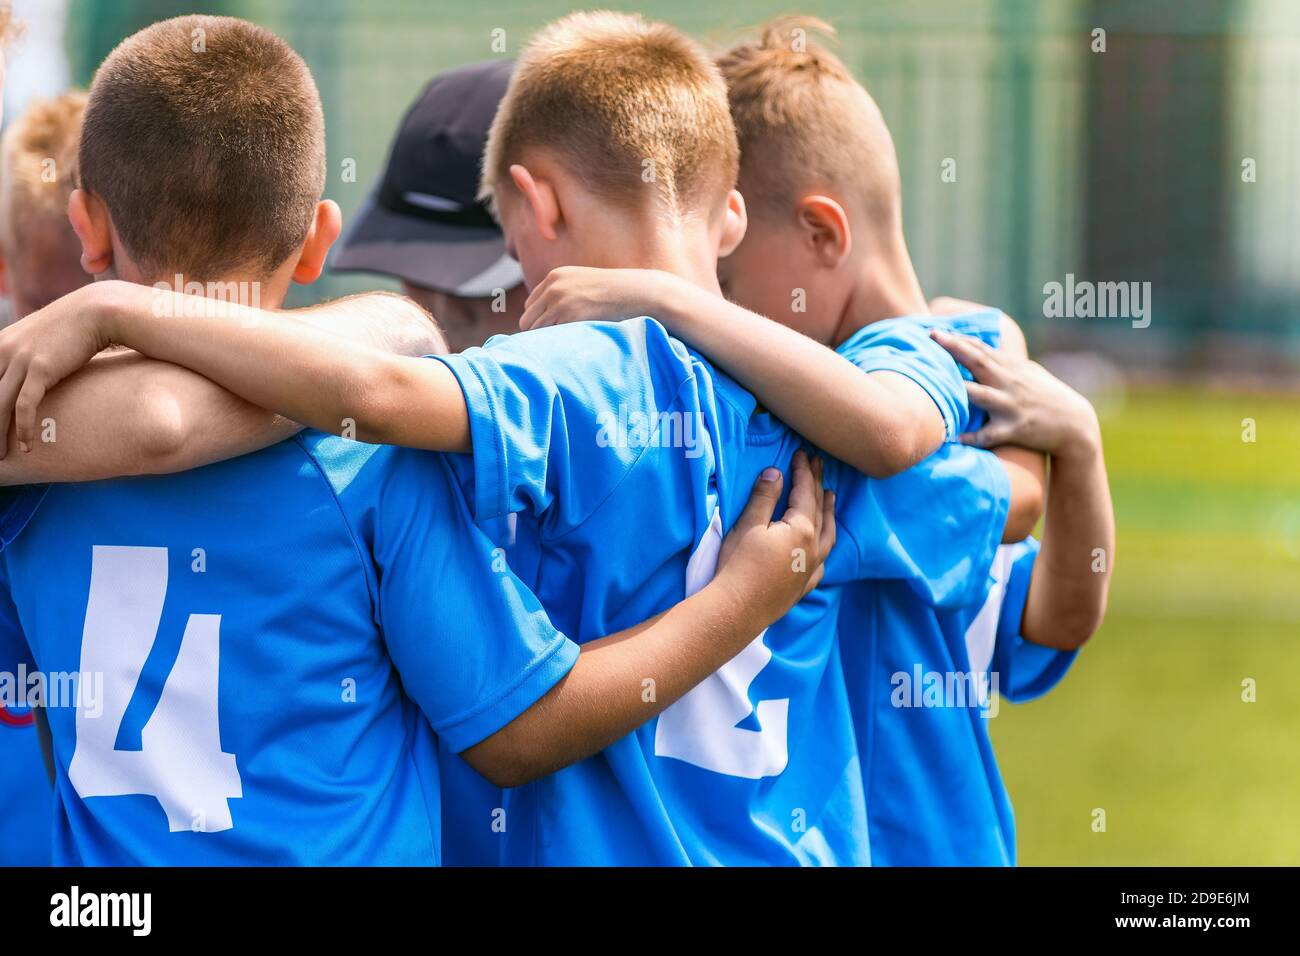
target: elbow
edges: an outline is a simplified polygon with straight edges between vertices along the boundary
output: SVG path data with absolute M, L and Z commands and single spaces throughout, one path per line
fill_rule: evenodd
M 1103 623 L 1107 607 L 1107 597 L 1103 595 L 1093 605 L 1076 609 L 1057 618 L 1050 627 L 1050 634 L 1037 638 L 1033 635 L 1025 634 L 1028 639 L 1060 651 L 1078 651 L 1097 633 Z
M 510 766 L 496 766 L 479 771 L 492 785 L 504 789 L 509 789 L 524 785 L 540 778 L 544 774 L 529 772 L 522 767 Z
M 393 295 L 404 308 L 401 312 L 404 332 L 394 353 L 411 357 L 418 357 L 426 355 L 443 355 L 450 351 L 449 344 L 437 319 L 420 305 L 409 297 Z
M 902 473 L 920 462 L 926 457 L 923 452 L 902 442 L 896 442 L 883 449 L 874 468 L 866 472 L 871 478 L 886 479 Z
M 881 440 L 870 444 L 866 447 L 859 445 L 860 451 L 849 464 L 868 477 L 881 480 L 891 478 L 917 465 L 937 449 L 922 439 L 910 440 L 905 435 L 919 433 L 905 429 L 899 429 Z
M 465 757 L 475 770 L 493 785 L 504 789 L 508 789 L 524 785 L 545 775 L 517 755 L 496 755 L 490 758 L 476 761 L 471 759 L 467 751 Z
M 942 447 L 947 439 L 946 425 L 937 405 L 928 395 L 915 396 L 911 394 L 919 388 L 909 384 L 906 392 L 896 396 L 885 390 L 884 419 L 880 398 L 866 400 L 856 396 L 837 414 L 842 420 L 833 441 L 828 441 L 827 447 L 852 450 L 852 456 L 835 454 L 867 477 L 884 480 L 904 472 L 923 461 Z
M 1065 651 L 1076 651 L 1082 648 L 1095 634 L 1100 628 L 1104 614 L 1104 610 L 1090 617 L 1081 617 L 1076 620 L 1065 623 L 1058 629 L 1056 645 L 1057 649 Z
M 1002 543 L 1009 544 L 1023 541 L 1033 534 L 1044 512 L 1045 502 L 1041 486 L 1027 486 L 1016 491 L 1009 511 L 1002 538 Z
M 521 786 L 545 776 L 549 768 L 542 767 L 537 760 L 532 758 L 522 746 L 517 746 L 505 728 L 478 744 L 466 750 L 460 755 L 473 769 L 493 785 L 505 789 Z
M 145 424 L 136 436 L 131 461 L 135 475 L 166 474 L 176 471 L 185 458 L 188 435 L 184 413 L 176 395 L 169 388 L 146 386 L 141 395 L 141 404 L 146 413 L 142 418 Z

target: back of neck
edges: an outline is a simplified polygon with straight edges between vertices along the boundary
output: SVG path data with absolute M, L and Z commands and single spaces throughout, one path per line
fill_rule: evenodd
M 680 277 L 714 294 L 722 295 L 717 278 L 717 248 L 705 224 L 699 221 L 671 222 L 660 216 L 648 215 L 612 228 L 591 231 L 585 264 L 606 268 L 632 268 L 660 270 Z
M 886 319 L 910 315 L 929 314 L 928 305 L 906 247 L 900 236 L 897 242 L 867 255 L 860 265 L 859 280 L 855 285 L 836 335 L 835 347 L 866 326 Z

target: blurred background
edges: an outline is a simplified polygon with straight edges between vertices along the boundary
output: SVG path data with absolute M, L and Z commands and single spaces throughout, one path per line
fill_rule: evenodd
M 1102 413 L 1119 529 L 1116 572 L 1108 621 L 1063 684 L 1041 702 L 1001 709 L 992 729 L 1018 818 L 1020 861 L 1025 864 L 1300 864 L 1300 298 L 1300 17 L 1292 0 L 757 0 L 742 5 L 646 0 L 605 4 L 668 20 L 714 46 L 724 47 L 773 14 L 796 11 L 822 16 L 840 31 L 839 52 L 877 99 L 895 135 L 903 172 L 907 234 L 924 289 L 999 305 L 1022 322 L 1035 355 L 1093 397 Z M 452 65 L 513 54 L 532 30 L 575 5 L 554 0 L 500 0 L 478 5 L 429 0 L 14 0 L 27 34 L 10 60 L 5 117 L 15 117 L 30 98 L 89 83 L 96 65 L 119 40 L 156 19 L 192 11 L 244 16 L 276 30 L 301 52 L 315 72 L 328 116 L 329 195 L 349 213 L 379 174 L 397 121 L 430 75 Z M 1073 281 L 1150 283 L 1149 326 L 1136 328 L 1132 318 L 1061 317 L 1048 306 L 1046 285 Z M 333 276 L 298 294 L 297 304 L 385 283 Z

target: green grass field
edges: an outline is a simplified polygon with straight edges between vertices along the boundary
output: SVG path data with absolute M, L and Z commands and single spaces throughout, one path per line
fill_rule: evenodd
M 1103 423 L 1118 525 L 1118 551 L 1108 619 L 1061 686 L 1040 701 L 1002 709 L 991 730 L 1016 811 L 1021 864 L 1300 864 L 1300 487 L 1300 401 L 1294 398 L 1181 392 L 1138 392 Z M 1243 442 L 1243 418 L 1256 422 L 1256 442 Z M 1243 680 L 1255 681 L 1257 701 L 1243 702 Z M 1105 810 L 1105 832 L 1093 832 L 1094 810 Z

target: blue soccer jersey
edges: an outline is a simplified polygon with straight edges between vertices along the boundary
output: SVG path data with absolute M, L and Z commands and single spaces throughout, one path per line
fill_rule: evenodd
M 48 775 L 40 749 L 31 708 L 7 706 L 0 694 L 0 865 L 42 866 L 50 864 L 52 835 L 52 795 Z M 44 487 L 0 488 L 0 550 L 20 532 L 37 508 L 46 491 Z
M 468 866 L 479 867 L 500 865 L 505 827 L 505 796 L 502 789 L 492 784 L 475 771 L 459 756 L 440 743 L 439 754 L 442 786 L 443 864 L 447 866 Z M 499 519 L 484 521 L 480 526 L 502 548 L 499 553 L 518 574 L 532 578 L 534 572 L 529 563 L 537 560 L 537 550 L 528 541 L 531 526 L 517 527 L 516 516 L 512 514 Z
M 444 456 L 307 434 L 262 452 L 169 478 L 142 478 L 52 487 L 19 535 L 0 514 L 6 547 L 0 557 L 0 667 L 10 674 L 42 675 L 57 763 L 53 853 L 60 864 L 433 864 L 440 860 L 441 822 L 438 745 L 458 753 L 499 729 L 537 700 L 573 665 L 578 649 L 552 627 L 534 598 L 500 562 L 493 543 L 477 528 Z
M 1038 544 L 1031 540 L 999 548 L 992 566 L 992 586 L 983 603 L 952 609 L 925 608 L 908 590 L 888 581 L 877 588 L 854 588 L 845 596 L 841 624 L 844 658 L 866 775 L 873 862 L 878 865 L 1012 865 L 1016 859 L 1013 811 L 994 757 L 987 724 L 997 713 L 998 700 L 1025 701 L 1046 692 L 1063 677 L 1075 655 L 1026 642 L 1018 632 Z
M 503 859 L 514 864 L 861 864 L 869 861 L 865 792 L 835 628 L 844 584 L 870 578 L 897 580 L 934 603 L 967 604 L 987 584 L 970 585 L 970 568 L 989 561 L 1005 518 L 1008 492 L 1000 464 L 985 452 L 949 446 L 914 472 L 879 483 L 832 463 L 827 480 L 838 492 L 839 536 L 823 585 L 716 673 L 640 729 L 594 757 L 507 794 Z M 753 397 L 670 337 L 657 322 L 645 318 L 617 324 L 588 323 L 493 339 L 485 348 L 441 358 L 457 376 L 469 406 L 474 454 L 455 462 L 480 520 L 518 512 L 520 526 L 533 527 L 535 553 L 524 576 L 560 628 L 582 642 L 634 623 L 673 605 L 712 577 L 722 536 L 741 512 L 763 467 L 787 470 L 802 440 L 778 421 L 756 411 Z M 951 403 L 957 428 L 964 424 L 964 391 L 955 362 L 910 326 L 899 333 L 894 361 Z
M 989 586 L 942 605 L 919 599 L 915 589 L 893 581 L 851 586 L 845 593 L 840 622 L 843 656 L 866 784 L 873 862 L 878 865 L 1012 864 L 1015 859 L 1014 822 L 1010 801 L 996 766 L 987 721 L 996 711 L 996 698 L 1021 701 L 1045 693 L 1063 677 L 1076 655 L 1028 643 L 1018 632 L 1038 544 L 1031 541 L 999 548 L 987 569 L 975 569 L 970 581 L 986 580 Z M 956 316 L 912 316 L 866 326 L 843 344 L 838 351 L 865 371 L 881 369 L 880 329 L 909 338 L 939 328 L 976 337 L 995 348 L 1000 344 L 1000 312 L 983 310 Z M 972 408 L 969 429 L 981 427 L 986 416 Z M 950 438 L 961 431 L 949 426 Z
M 47 866 L 51 861 L 52 797 L 48 776 L 40 751 L 32 714 L 29 709 L 9 709 L 0 703 L 0 866 Z

